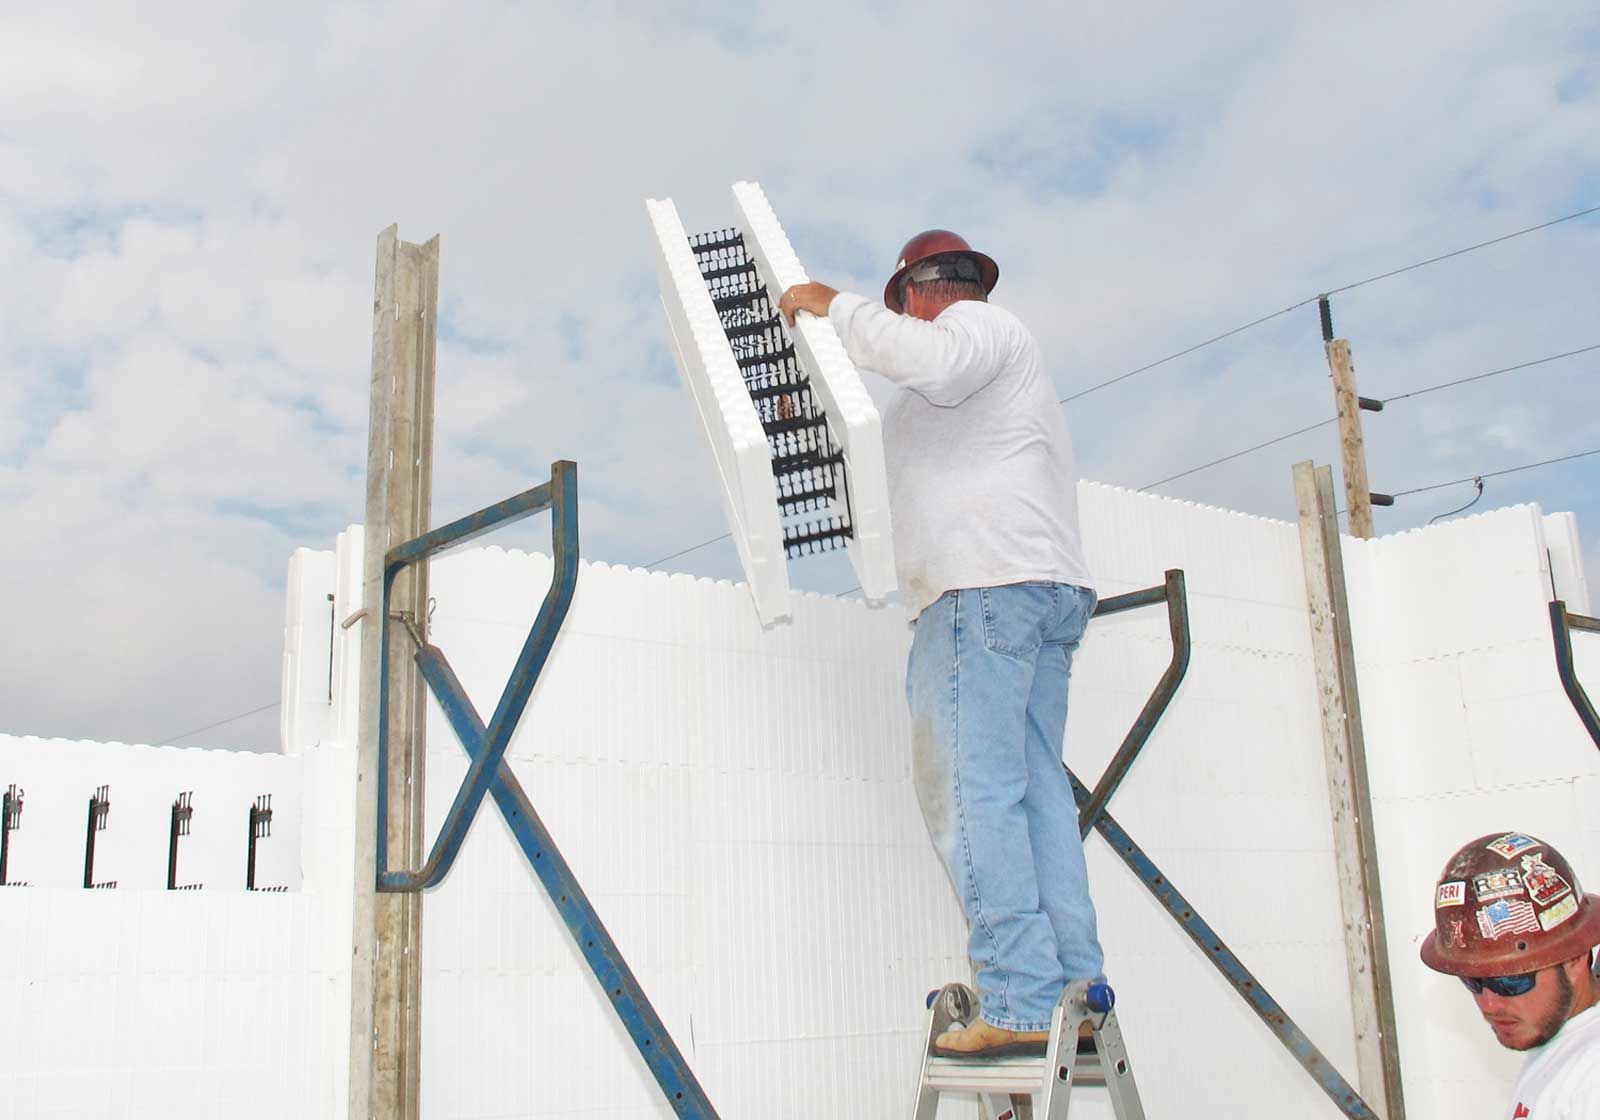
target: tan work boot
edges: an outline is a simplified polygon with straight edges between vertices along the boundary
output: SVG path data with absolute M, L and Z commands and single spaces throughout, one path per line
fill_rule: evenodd
M 934 1040 L 932 1050 L 935 1055 L 954 1058 L 1042 1057 L 1046 1052 L 1049 1036 L 1048 1031 L 1019 1032 L 993 1026 L 979 1019 L 967 1027 L 942 1033 Z

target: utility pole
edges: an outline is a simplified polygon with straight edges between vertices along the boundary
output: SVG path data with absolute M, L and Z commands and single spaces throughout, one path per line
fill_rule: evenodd
M 1326 354 L 1334 384 L 1340 435 L 1342 469 L 1351 535 L 1363 539 L 1373 538 L 1372 500 L 1367 473 L 1360 412 L 1363 407 L 1381 411 L 1382 402 L 1365 400 L 1357 395 L 1349 341 L 1334 338 L 1329 302 L 1325 295 L 1318 298 Z
M 364 548 L 364 597 L 357 774 L 349 1120 L 416 1120 L 420 1115 L 420 954 L 421 893 L 379 893 L 376 889 L 377 736 L 382 692 L 387 685 L 389 861 L 414 868 L 422 859 L 425 694 L 404 638 L 394 646 L 385 682 L 381 658 L 381 627 L 408 627 L 425 634 L 428 596 L 425 565 L 410 566 L 396 578 L 391 598 L 392 619 L 381 618 L 384 557 L 390 548 L 425 532 L 430 518 L 439 238 L 422 245 L 401 242 L 393 225 L 378 236 L 372 339 L 369 438 Z

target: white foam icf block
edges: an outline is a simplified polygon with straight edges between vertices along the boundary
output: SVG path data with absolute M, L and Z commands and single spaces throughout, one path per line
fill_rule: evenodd
M 291 554 L 287 578 L 286 613 L 280 710 L 280 741 L 283 752 L 295 755 L 308 746 L 320 742 L 333 718 L 334 646 L 337 627 L 335 598 L 336 554 L 302 548 Z
M 334 688 L 333 712 L 326 728 L 329 743 L 351 750 L 355 749 L 359 732 L 361 653 L 364 636 L 372 631 L 371 623 L 360 614 L 364 606 L 364 527 L 354 524 L 338 535 L 335 548 L 336 568 L 334 616 L 337 620 L 333 638 Z
M 853 533 L 847 549 L 865 599 L 880 601 L 896 588 L 896 580 L 880 415 L 828 317 L 801 313 L 790 333 L 797 353 L 846 458 L 850 516 Z M 774 304 L 784 291 L 809 279 L 760 185 L 754 182 L 737 182 L 732 191 L 747 250 Z
M 676 210 L 670 199 L 645 202 L 655 236 L 662 302 L 667 315 L 677 367 L 693 399 L 717 467 L 725 511 L 762 623 L 789 617 L 789 583 L 769 445 Z
M 1545 515 L 1543 519 L 1544 541 L 1548 556 L 1554 597 L 1563 600 L 1568 612 L 1591 616 L 1590 597 L 1576 516 L 1570 513 L 1560 512 Z
M 106 787 L 110 808 L 96 834 L 94 876 L 96 883 L 116 881 L 122 891 L 165 888 L 172 803 L 182 792 L 192 793 L 190 831 L 179 840 L 178 875 L 181 884 L 203 883 L 212 891 L 244 891 L 250 807 L 258 796 L 272 796 L 272 835 L 257 842 L 258 884 L 298 888 L 301 878 L 301 795 L 304 759 L 253 752 L 0 736 L 0 788 L 13 783 L 24 791 L 21 826 L 11 834 L 8 877 L 40 887 L 78 887 L 83 882 L 88 805 L 101 787 Z

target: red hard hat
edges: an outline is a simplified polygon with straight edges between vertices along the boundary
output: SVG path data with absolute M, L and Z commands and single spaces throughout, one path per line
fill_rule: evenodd
M 947 230 L 935 229 L 921 232 L 908 241 L 899 254 L 894 273 L 889 280 L 884 291 L 884 304 L 897 313 L 904 311 L 900 290 L 902 278 L 911 267 L 930 258 L 948 254 L 961 254 L 975 261 L 979 270 L 979 277 L 986 293 L 992 291 L 998 280 L 998 267 L 992 258 L 971 248 L 967 241 L 959 235 Z
M 1435 890 L 1436 928 L 1421 944 L 1421 961 L 1436 971 L 1456 976 L 1485 977 L 1530 973 L 1579 956 L 1600 942 L 1600 895 L 1585 895 L 1571 866 L 1555 848 L 1530 835 L 1516 832 L 1484 835 L 1459 849 L 1445 865 Z

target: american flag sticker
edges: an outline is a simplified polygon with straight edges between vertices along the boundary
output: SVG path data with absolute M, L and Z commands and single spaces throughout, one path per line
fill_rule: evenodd
M 1436 902 L 1436 908 L 1441 908 L 1465 904 L 1465 881 L 1441 882 L 1438 886 Z
M 1540 927 L 1532 904 L 1524 900 L 1512 900 L 1502 899 L 1480 908 L 1477 915 L 1481 934 L 1485 939 L 1493 940 L 1510 933 L 1539 931 Z

